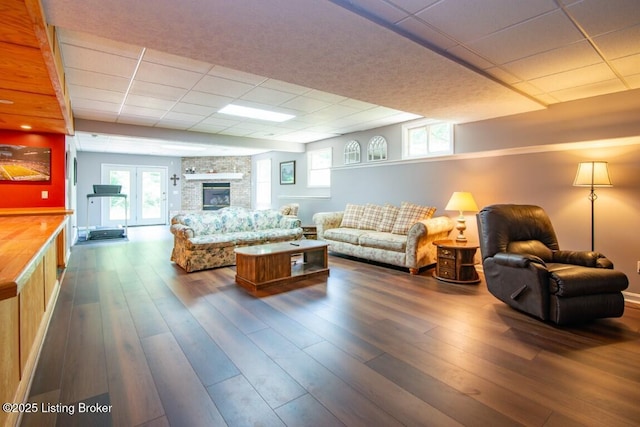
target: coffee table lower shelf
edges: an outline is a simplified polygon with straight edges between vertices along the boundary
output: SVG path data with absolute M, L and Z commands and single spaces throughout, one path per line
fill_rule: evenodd
M 285 242 L 236 248 L 236 283 L 249 291 L 254 292 L 315 277 L 329 277 L 327 246 L 325 242 L 313 240 L 301 240 L 294 242 Z

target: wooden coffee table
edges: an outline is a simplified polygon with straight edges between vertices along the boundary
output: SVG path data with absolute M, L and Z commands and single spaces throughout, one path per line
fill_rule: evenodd
M 327 242 L 312 240 L 298 240 L 300 241 L 274 243 L 236 248 L 236 283 L 246 289 L 253 292 L 277 285 L 281 285 L 313 277 L 329 275 L 327 247 Z

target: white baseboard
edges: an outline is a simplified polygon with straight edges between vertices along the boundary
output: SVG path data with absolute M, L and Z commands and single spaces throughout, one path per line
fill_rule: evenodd
M 640 294 L 636 293 L 626 292 L 623 291 L 623 295 L 625 300 L 625 303 L 629 304 L 633 304 L 638 306 L 639 309 L 640 307 Z

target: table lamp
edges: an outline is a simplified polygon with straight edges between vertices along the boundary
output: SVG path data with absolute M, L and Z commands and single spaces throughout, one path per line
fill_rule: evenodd
M 577 173 L 573 185 L 574 186 L 590 187 L 590 193 L 588 197 L 591 203 L 591 250 L 594 251 L 594 203 L 597 198 L 594 189 L 596 187 L 612 187 L 612 183 L 609 174 L 608 167 L 608 163 L 603 161 L 579 162 Z
M 459 215 L 457 219 L 456 229 L 460 232 L 459 233 L 456 239 L 457 242 L 467 242 L 467 239 L 464 235 L 464 230 L 466 230 L 466 221 L 463 212 L 478 212 L 478 207 L 471 193 L 467 192 L 454 192 L 451 197 L 445 208 L 448 211 L 458 211 Z

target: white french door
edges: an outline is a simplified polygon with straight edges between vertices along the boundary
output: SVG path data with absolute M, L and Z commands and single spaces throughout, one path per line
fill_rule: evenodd
M 101 223 L 105 226 L 114 226 L 123 225 L 126 217 L 128 225 L 154 225 L 167 224 L 167 167 L 155 167 L 120 165 L 110 165 L 102 164 L 102 184 L 122 185 L 122 193 L 128 196 L 126 201 L 122 198 L 102 198 L 102 216 Z

